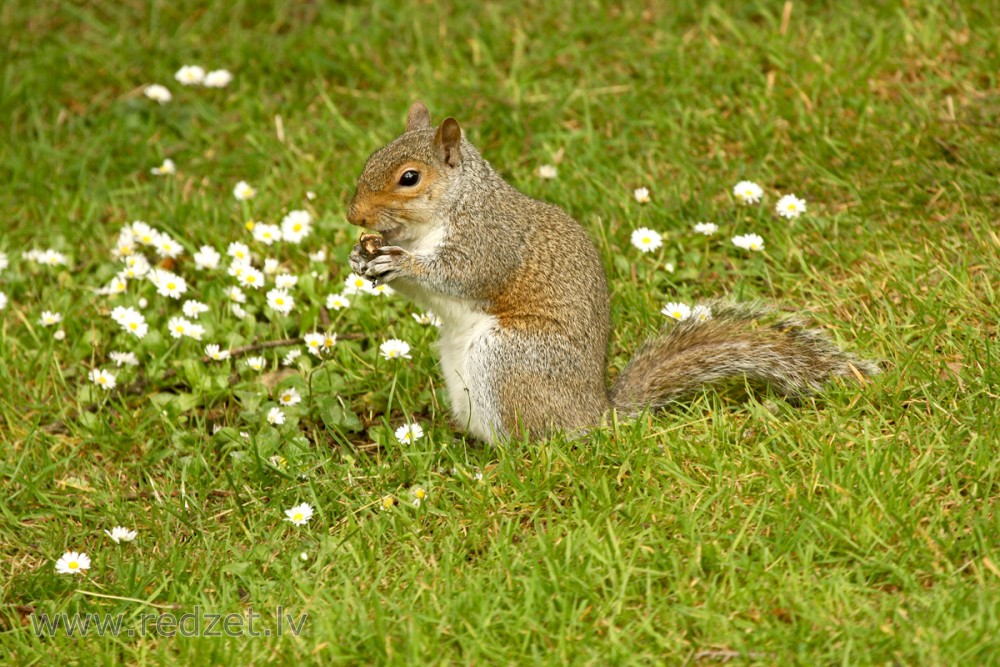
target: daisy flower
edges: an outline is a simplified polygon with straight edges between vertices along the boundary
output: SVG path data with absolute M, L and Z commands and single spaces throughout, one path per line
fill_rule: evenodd
M 291 366 L 295 364 L 296 360 L 301 356 L 302 352 L 298 349 L 290 349 L 286 354 L 282 361 L 283 365 L 287 366 Z
M 196 325 L 183 317 L 173 317 L 168 322 L 168 329 L 172 338 L 179 339 L 185 336 L 195 338 Z
M 231 242 L 227 248 L 227 255 L 233 258 L 234 260 L 245 261 L 249 262 L 251 258 L 249 247 L 245 244 L 238 242 Z
M 182 311 L 186 317 L 197 319 L 200 315 L 209 311 L 209 306 L 196 300 L 186 300 L 182 306 Z
M 249 357 L 245 360 L 246 366 L 255 371 L 259 371 L 263 370 L 266 366 L 266 362 L 264 358 L 265 357 L 258 356 L 254 357 Z
M 254 239 L 263 243 L 269 246 L 276 242 L 282 240 L 282 233 L 281 228 L 276 225 L 266 224 L 255 224 L 253 231 L 253 235 Z
M 186 281 L 181 277 L 169 271 L 162 269 L 153 269 L 148 273 L 148 277 L 157 289 L 157 293 L 163 296 L 175 299 L 179 299 L 181 295 L 187 291 Z
M 233 195 L 237 200 L 244 201 L 253 198 L 256 194 L 256 190 L 244 181 L 239 181 L 234 188 Z
M 306 191 L 305 195 L 307 199 L 311 201 L 315 199 L 317 195 L 316 194 L 315 192 L 311 191 Z
M 86 553 L 71 552 L 67 552 L 55 563 L 55 569 L 58 574 L 81 574 L 91 566 L 91 560 Z
M 410 359 L 410 347 L 408 343 L 398 339 L 391 339 L 382 343 L 379 349 L 384 358 L 390 360 L 403 358 Z
M 165 87 L 159 84 L 152 84 L 144 88 L 143 92 L 146 97 L 161 104 L 164 104 L 172 100 L 172 96 L 169 90 Z
M 546 164 L 548 165 L 543 165 L 538 168 L 538 176 L 543 179 L 547 180 L 551 180 L 557 178 L 558 174 L 558 170 L 555 166 Z
M 265 258 L 263 265 L 263 271 L 265 275 L 271 275 L 276 274 L 280 266 L 279 260 L 272 258 Z
M 39 323 L 43 326 L 48 327 L 60 323 L 62 320 L 62 316 L 60 312 L 42 311 Z
M 267 294 L 267 305 L 277 312 L 287 316 L 290 313 L 294 305 L 294 299 L 286 289 L 272 289 Z
M 238 277 L 241 285 L 254 289 L 258 289 L 265 284 L 264 274 L 259 270 L 246 264 Z
M 734 186 L 733 191 L 734 196 L 741 202 L 748 205 L 757 203 L 763 198 L 763 189 L 756 183 L 749 181 L 741 181 Z
M 395 431 L 395 435 L 398 441 L 403 444 L 411 444 L 424 436 L 424 432 L 419 423 L 409 423 L 401 426 Z
M 278 401 L 281 406 L 293 406 L 301 402 L 301 397 L 295 388 L 287 388 L 278 395 Z
M 310 212 L 303 210 L 295 210 L 288 213 L 281 221 L 281 230 L 282 236 L 286 241 L 297 244 L 311 233 L 311 226 L 312 218 Z
M 319 357 L 322 355 L 322 351 L 324 340 L 323 334 L 317 333 L 307 333 L 303 338 L 307 351 L 315 356 Z
M 708 236 L 718 232 L 718 225 L 710 222 L 700 222 L 693 225 L 694 232 Z
M 229 85 L 233 78 L 233 75 L 228 71 L 223 69 L 210 71 L 204 77 L 203 86 L 211 88 L 223 88 Z
M 66 333 L 63 329 L 59 329 L 53 333 L 53 338 L 57 341 L 63 341 L 66 337 Z
M 218 344 L 210 344 L 205 346 L 205 355 L 209 357 L 210 359 L 220 361 L 230 358 L 230 351 L 226 350 L 222 350 Z
M 380 501 L 380 509 L 385 510 L 389 510 L 396 505 L 396 501 L 395 497 L 390 494 L 382 497 Z
M 132 221 L 130 228 L 135 240 L 143 245 L 150 246 L 154 245 L 160 233 L 142 220 Z
M 284 412 L 278 407 L 271 407 L 266 416 L 267 422 L 273 425 L 281 425 L 285 423 L 286 419 Z
M 326 307 L 329 309 L 338 311 L 342 309 L 350 307 L 350 301 L 342 294 L 330 294 L 326 300 Z
M 170 175 L 175 174 L 176 170 L 175 163 L 169 158 L 164 160 L 160 166 L 155 167 L 150 170 L 151 174 L 156 175 Z
M 641 187 L 634 190 L 634 196 L 637 202 L 643 204 L 651 202 L 649 191 L 647 187 Z
M 228 298 L 232 301 L 236 303 L 246 303 L 246 296 L 244 292 L 237 286 L 233 286 L 228 289 L 226 293 Z
M 632 232 L 631 239 L 631 243 L 642 252 L 647 253 L 656 250 L 662 246 L 662 237 L 658 232 L 645 228 L 638 228 Z
M 424 325 L 432 325 L 438 327 L 442 325 L 441 319 L 431 311 L 427 311 L 424 313 L 412 313 L 412 316 L 417 323 Z
M 388 284 L 382 283 L 378 285 L 373 285 L 369 290 L 370 293 L 374 295 L 390 296 L 394 294 L 394 290 Z
M 328 353 L 335 346 L 337 342 L 337 335 L 331 332 L 327 332 L 323 337 L 323 344 L 322 342 L 323 351 Z
M 249 314 L 237 303 L 233 303 L 231 306 L 231 311 L 234 316 L 240 319 L 246 318 Z
M 758 235 L 752 234 L 733 236 L 732 243 L 738 247 L 746 250 L 759 251 L 763 250 L 764 244 L 764 240 Z
M 692 312 L 690 307 L 684 303 L 672 302 L 665 305 L 661 312 L 662 315 L 681 321 L 688 319 L 691 315 Z
M 286 273 L 282 273 L 275 277 L 275 287 L 283 289 L 289 289 L 297 285 L 298 277 L 294 275 Z
M 412 504 L 416 507 L 420 507 L 422 503 L 428 495 L 426 490 L 423 486 L 415 485 L 409 491 L 412 500 Z
M 674 273 L 675 269 L 675 267 L 673 263 L 668 262 L 663 265 L 664 270 L 668 273 Z
M 109 295 L 124 293 L 127 288 L 127 281 L 125 276 L 120 273 L 112 278 L 110 282 L 107 286 L 96 290 L 96 294 Z
M 9 260 L 7 254 L 3 252 L 0 252 L 0 272 L 2 272 L 8 268 L 9 264 Z
M 116 543 L 129 542 L 133 541 L 137 535 L 137 531 L 128 529 L 121 526 L 114 526 L 111 531 L 106 530 L 104 531 L 109 537 L 112 540 Z
M 51 249 L 47 249 L 43 251 L 31 250 L 24 253 L 24 258 L 42 265 L 51 266 L 68 265 L 68 258 L 62 253 Z
M 806 202 L 792 194 L 788 194 L 780 198 L 776 205 L 775 209 L 779 216 L 789 219 L 793 219 L 798 217 L 802 214 L 806 212 Z
M 112 252 L 115 257 L 122 258 L 130 256 L 134 253 L 136 241 L 129 227 L 124 227 L 116 240 L 115 247 Z
M 8 302 L 8 298 L 5 293 L 1 292 L 0 293 L 0 310 L 4 310 L 6 307 Z
M 111 315 L 112 319 L 116 322 L 127 332 L 132 334 L 141 339 L 148 333 L 148 326 L 142 314 L 130 307 L 122 307 L 120 306 L 113 309 Z
M 114 362 L 117 367 L 122 367 L 123 365 L 138 366 L 140 362 L 134 352 L 120 352 L 114 351 L 109 354 L 110 359 Z
M 705 322 L 712 319 L 712 313 L 710 307 L 703 305 L 695 305 L 691 310 L 690 317 L 697 322 Z
M 317 251 L 309 254 L 309 258 L 311 262 L 321 263 L 326 261 L 327 255 L 325 249 L 321 249 Z
M 202 67 L 194 65 L 195 66 L 182 66 L 175 74 L 175 79 L 180 83 L 185 86 L 202 84 L 206 76 L 205 71 Z
M 372 283 L 365 277 L 352 273 L 346 278 L 344 283 L 345 287 L 343 294 L 346 295 L 352 295 L 357 294 L 360 292 L 369 292 L 372 288 Z
M 211 246 L 203 245 L 194 253 L 193 257 L 196 267 L 203 270 L 212 270 L 217 268 L 221 260 L 221 254 Z
M 291 522 L 295 525 L 300 526 L 305 525 L 312 517 L 314 513 L 313 507 L 306 503 L 303 503 L 285 511 L 286 520 Z
M 135 279 L 145 276 L 151 269 L 149 262 L 142 254 L 136 254 L 123 258 L 124 268 L 119 275 L 127 279 Z
M 89 379 L 94 383 L 106 390 L 112 390 L 116 385 L 116 376 L 108 371 L 94 368 L 88 374 Z

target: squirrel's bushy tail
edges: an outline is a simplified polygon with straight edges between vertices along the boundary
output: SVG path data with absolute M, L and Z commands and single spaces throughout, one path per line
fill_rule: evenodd
M 681 322 L 670 322 L 638 351 L 612 387 L 610 399 L 615 408 L 627 412 L 657 407 L 709 384 L 730 379 L 745 379 L 752 385 L 766 385 L 785 395 L 794 396 L 816 391 L 832 376 L 856 378 L 860 375 L 875 375 L 879 369 L 875 363 L 858 358 L 840 349 L 823 331 L 813 328 L 801 317 L 780 315 L 758 304 L 737 304 L 713 302 L 706 304 L 712 315 L 706 319 L 691 317 Z

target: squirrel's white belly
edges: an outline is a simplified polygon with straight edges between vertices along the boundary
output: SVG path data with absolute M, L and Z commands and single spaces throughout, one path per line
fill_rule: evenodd
M 493 380 L 489 375 L 490 366 L 485 360 L 490 356 L 491 338 L 498 328 L 496 317 L 479 311 L 469 300 L 437 294 L 422 293 L 418 298 L 443 321 L 438 343 L 443 373 L 454 417 L 458 423 L 474 435 L 488 441 L 493 441 L 502 431 L 499 407 Z

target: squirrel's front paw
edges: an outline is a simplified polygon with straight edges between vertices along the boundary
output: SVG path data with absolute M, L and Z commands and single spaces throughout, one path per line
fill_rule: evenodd
M 360 244 L 355 244 L 349 258 L 349 262 L 353 272 L 359 275 L 365 275 L 367 269 L 368 263 L 364 256 L 362 248 Z
M 367 262 L 362 274 L 377 283 L 386 283 L 399 275 L 404 270 L 411 254 L 403 248 L 396 246 L 383 246 L 378 249 L 376 257 Z M 352 268 L 353 266 L 353 253 L 352 255 Z

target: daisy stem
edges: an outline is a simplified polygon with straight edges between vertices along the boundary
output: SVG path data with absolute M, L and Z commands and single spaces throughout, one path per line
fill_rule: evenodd
M 394 370 L 392 383 L 390 388 L 390 392 L 385 413 L 387 417 L 391 414 L 392 405 L 398 376 L 398 367 Z

